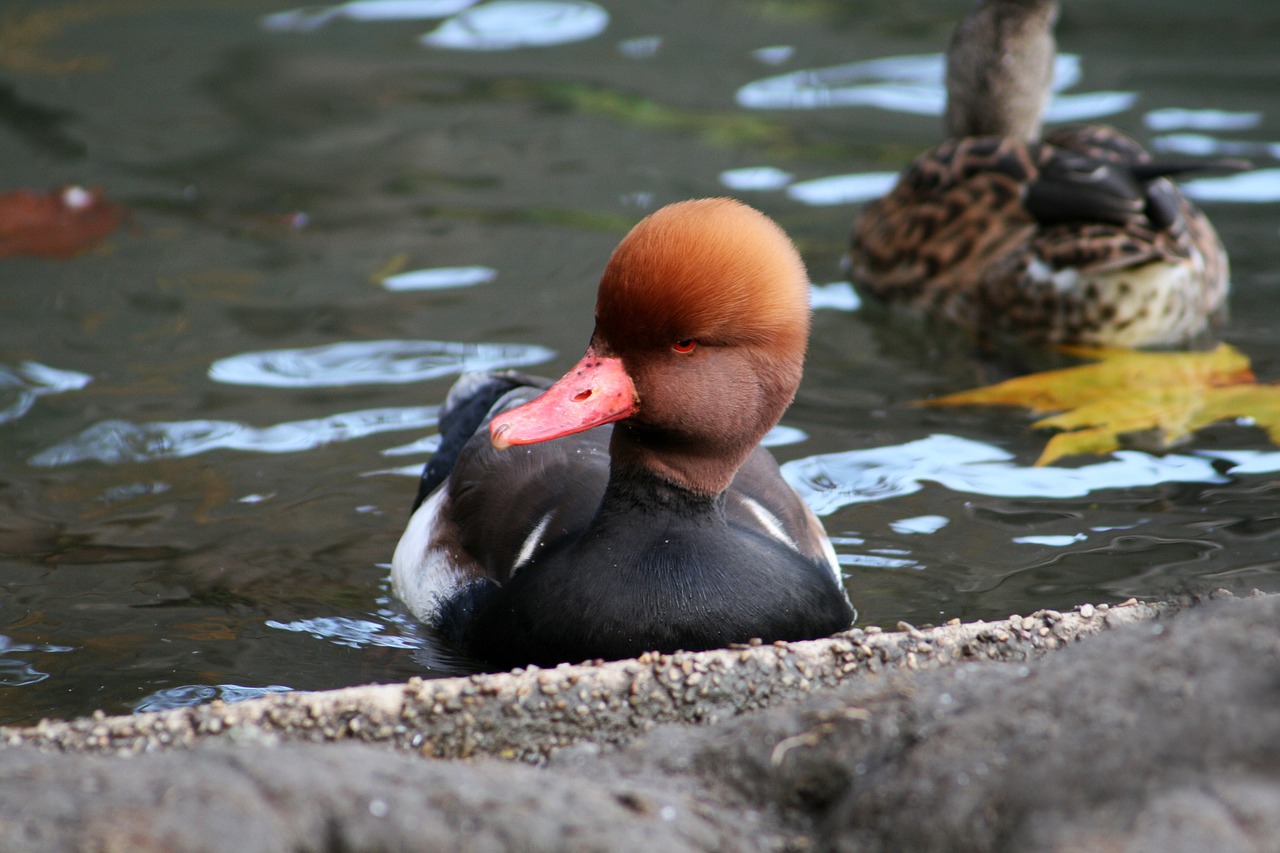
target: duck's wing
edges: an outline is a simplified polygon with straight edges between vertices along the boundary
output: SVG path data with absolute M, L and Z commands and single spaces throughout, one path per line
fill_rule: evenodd
M 766 449 L 757 447 L 737 473 L 726 494 L 725 509 L 726 519 L 731 526 L 748 530 L 780 543 L 831 572 L 838 586 L 844 587 L 841 571 L 832 545 L 820 521 L 783 477 L 776 461 Z
M 556 440 L 498 451 L 489 442 L 488 423 L 495 415 L 533 399 L 549 386 L 551 381 L 508 372 L 464 377 L 454 387 L 444 405 L 441 420 L 441 447 L 423 472 L 416 509 L 394 553 L 391 576 L 396 593 L 418 619 L 433 626 L 456 616 L 443 610 L 465 605 L 474 595 L 503 582 L 550 543 L 583 530 L 598 507 L 608 476 L 610 426 Z
M 507 393 L 518 392 L 527 396 L 530 388 L 538 393 L 551 386 L 551 380 L 509 371 L 466 373 L 457 380 L 448 393 L 439 415 L 440 445 L 424 468 L 412 509 L 416 511 L 428 496 L 449 476 L 464 446 L 497 413 L 492 410 Z
M 1062 128 L 1050 134 L 1036 150 L 1037 176 L 1028 184 L 1025 205 L 1041 228 L 1034 253 L 1055 269 L 1072 268 L 1101 271 L 1133 267 L 1153 261 L 1186 262 L 1209 267 L 1199 275 L 1208 280 L 1225 277 L 1225 254 L 1207 217 L 1176 187 L 1171 178 L 1194 171 L 1234 171 L 1250 168 L 1247 162 L 1229 159 L 1196 161 L 1155 159 L 1134 140 L 1114 128 L 1094 125 Z

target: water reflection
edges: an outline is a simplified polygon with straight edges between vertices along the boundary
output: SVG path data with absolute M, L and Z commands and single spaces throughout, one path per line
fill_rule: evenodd
M 1260 124 L 1262 116 L 1260 112 L 1252 111 L 1228 111 L 1213 109 L 1198 109 L 1164 108 L 1147 112 L 1144 116 L 1144 123 L 1151 129 L 1158 132 L 1165 132 L 1182 129 L 1203 130 L 1238 130 L 1254 128 Z
M 822 285 L 810 284 L 810 305 L 813 310 L 835 310 L 849 312 L 857 311 L 861 305 L 861 300 L 856 291 L 850 283 L 845 281 L 839 281 Z
M 352 0 L 338 5 L 305 7 L 271 14 L 264 17 L 261 22 L 265 29 L 279 31 L 312 31 L 335 20 L 372 21 L 412 20 L 443 18 L 461 11 L 474 4 L 478 0 Z
M 1051 547 L 1065 547 L 1088 539 L 1087 535 L 1083 533 L 1062 535 L 1034 535 L 1015 537 L 1010 541 L 1017 544 L 1030 544 Z
M 471 286 L 490 282 L 496 279 L 497 271 L 487 266 L 461 266 L 414 270 L 385 277 L 381 282 L 384 288 L 394 292 L 432 290 Z
M 902 534 L 927 534 L 936 532 L 950 523 L 950 519 L 940 515 L 925 515 L 901 519 L 891 522 L 889 526 L 894 532 Z
M 286 388 L 313 388 L 373 384 L 397 384 L 424 381 L 467 372 L 521 367 L 550 360 L 556 352 L 538 345 L 466 343 L 414 340 L 382 340 L 378 341 L 344 342 L 307 348 L 249 352 L 218 360 L 209 368 L 209 378 L 231 384 Z
M 617 48 L 620 54 L 628 58 L 640 60 L 652 58 L 657 55 L 661 48 L 663 43 L 662 37 L 654 35 L 652 36 L 644 36 L 626 39 L 618 43 Z
M 956 491 L 998 497 L 1073 498 L 1104 489 L 1129 488 L 1171 482 L 1223 483 L 1228 481 L 1208 455 L 1178 455 L 1154 456 L 1136 451 L 1119 451 L 1107 460 L 1073 468 L 1018 466 L 1011 454 L 993 445 L 949 435 L 936 435 L 903 444 L 813 456 L 788 462 L 782 466 L 785 477 L 819 515 L 828 515 L 848 505 L 903 496 L 919 491 L 927 480 Z
M 468 9 L 442 23 L 437 29 L 421 37 L 420 43 L 430 47 L 472 51 L 498 51 L 529 47 L 546 47 L 590 39 L 603 32 L 609 23 L 608 13 L 598 5 L 580 0 L 494 0 L 485 4 Z
M 18 419 L 28 412 L 39 397 L 84 388 L 93 378 L 85 374 L 54 368 L 32 361 L 26 361 L 14 368 L 0 364 L 0 424 Z
M 133 704 L 133 711 L 137 713 L 168 710 L 197 705 L 216 700 L 220 700 L 229 703 L 258 698 L 271 694 L 293 692 L 291 687 L 280 685 L 271 685 L 264 687 L 248 687 L 232 684 L 219 684 L 214 686 L 206 685 L 185 685 L 162 689 Z
M 191 456 L 220 449 L 265 453 L 293 453 L 389 431 L 426 428 L 437 424 L 438 406 L 421 406 L 372 409 L 336 414 L 324 418 L 295 421 L 259 428 L 232 421 L 200 420 L 138 424 L 120 420 L 103 421 L 88 428 L 73 438 L 42 451 L 31 458 L 30 464 L 40 467 L 52 467 L 94 461 L 109 464 L 132 463 Z
M 738 105 L 752 109 L 810 109 L 854 107 L 873 107 L 912 114 L 942 115 L 945 105 L 945 57 L 939 53 L 886 57 L 823 68 L 798 71 L 754 81 L 741 87 L 735 95 Z M 1044 115 L 1047 122 L 1081 121 L 1112 115 L 1129 109 L 1138 98 L 1135 92 L 1096 92 L 1065 95 L 1060 93 L 1081 79 L 1080 58 L 1075 54 L 1061 54 L 1056 59 L 1052 88 L 1055 93 Z
M 790 173 L 771 166 L 737 168 L 724 171 L 719 174 L 720 183 L 728 189 L 736 191 L 754 191 L 782 189 L 792 181 L 794 176 Z
M 21 686 L 37 683 L 48 678 L 48 674 L 38 669 L 30 660 L 13 656 L 34 653 L 63 653 L 73 651 L 73 647 L 38 644 L 30 644 L 16 643 L 8 636 L 0 635 L 0 686 Z
M 1266 203 L 1280 201 L 1280 169 L 1257 170 L 1223 177 L 1203 178 L 1182 182 L 1181 186 L 1186 194 L 1191 198 L 1203 201 L 1226 201 L 1248 203 Z
M 787 196 L 810 206 L 825 206 L 863 203 L 879 197 L 889 192 L 897 182 L 898 172 L 869 172 L 825 177 L 796 183 L 787 188 Z
M 1266 142 L 1224 140 L 1208 134 L 1187 132 L 1164 134 L 1153 139 L 1151 147 L 1157 151 L 1189 155 L 1199 157 L 1225 156 L 1230 157 L 1280 157 L 1280 143 Z
M 383 634 L 387 626 L 375 621 L 334 616 L 298 620 L 286 623 L 270 620 L 265 621 L 266 627 L 297 633 L 305 633 L 317 639 L 322 639 L 344 647 L 355 648 L 380 647 L 406 649 L 420 649 L 424 644 L 420 637 Z

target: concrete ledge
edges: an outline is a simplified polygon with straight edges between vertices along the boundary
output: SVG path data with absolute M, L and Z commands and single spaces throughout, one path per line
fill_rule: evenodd
M 1029 660 L 1114 626 L 1155 619 L 1186 606 L 1175 603 L 1140 603 L 1132 600 L 1118 606 L 1086 605 L 1073 612 L 1041 611 L 1004 620 L 918 629 L 901 623 L 896 632 L 856 629 L 827 640 L 749 646 L 708 652 L 645 655 L 639 659 L 433 680 L 412 679 L 406 684 L 357 687 L 324 692 L 275 695 L 231 704 L 220 702 L 169 711 L 114 717 L 97 716 L 68 721 L 44 721 L 30 728 L 0 728 L 0 745 L 28 744 L 59 751 L 133 753 L 192 746 L 213 739 L 240 741 L 356 741 L 386 743 L 438 757 L 494 756 L 538 763 L 558 748 L 584 741 L 621 745 L 661 722 L 707 723 L 796 700 L 818 689 L 834 687 L 857 675 L 895 669 L 926 670 L 974 660 Z

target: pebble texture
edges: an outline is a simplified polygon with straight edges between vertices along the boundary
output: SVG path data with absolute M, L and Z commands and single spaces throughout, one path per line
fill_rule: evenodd
M 1280 842 L 1280 596 L 1179 605 L 1128 605 L 1071 614 L 1040 613 L 996 623 L 845 637 L 781 647 L 772 646 L 260 700 L 131 717 L 89 719 L 4 731 L 0 751 L 0 851 L 276 851 L 512 850 L 975 851 L 1276 851 Z M 471 761 L 423 759 L 422 754 L 472 755 Z M 542 763 L 528 768 L 486 754 Z
M 218 739 L 277 742 L 281 740 L 381 742 L 414 749 L 434 757 L 492 756 L 538 762 L 559 748 L 584 740 L 619 745 L 662 722 L 710 723 L 800 698 L 816 690 L 836 686 L 857 675 L 891 669 L 924 670 L 972 660 L 1026 661 L 1109 627 L 1153 618 L 1176 605 L 1130 602 L 1114 607 L 1085 605 L 1077 612 L 1043 611 L 996 622 L 960 623 L 922 630 L 903 624 L 897 632 L 854 630 L 830 639 L 668 655 L 651 654 L 632 660 L 424 681 L 416 678 L 403 685 L 366 686 L 318 693 L 272 695 L 233 704 L 219 702 L 168 711 L 109 718 L 100 716 L 65 722 L 44 721 L 29 729 L 0 728 L 0 744 L 27 743 L 64 751 L 144 752 Z

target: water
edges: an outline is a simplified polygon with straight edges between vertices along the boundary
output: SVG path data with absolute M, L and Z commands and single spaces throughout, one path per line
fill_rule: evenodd
M 1168 594 L 1186 588 L 1280 589 L 1280 457 L 1254 428 L 1215 426 L 1165 457 L 1133 450 L 1060 468 L 1031 467 L 1044 442 L 1020 411 L 915 409 L 910 401 L 999 379 L 1009 367 L 978 360 L 962 342 L 881 321 L 841 283 L 838 262 L 855 208 L 938 134 L 937 52 L 967 0 L 927 5 L 716 3 L 507 4 L 401 0 L 299 9 L 260 0 L 101 3 L 9 0 L 0 18 L 0 188 L 95 185 L 130 211 L 127 222 L 99 247 L 74 259 L 0 258 L 0 685 L 0 722 L 157 708 L 287 689 L 320 689 L 452 670 L 388 596 L 386 567 L 429 452 L 437 407 L 459 369 L 506 364 L 553 374 L 573 364 L 586 343 L 596 280 L 611 248 L 640 215 L 682 197 L 732 193 L 774 215 L 797 239 L 816 283 L 814 342 L 801 395 L 771 443 L 834 537 L 864 624 L 933 623 Z M 1249 155 L 1263 168 L 1255 177 L 1199 178 L 1192 185 L 1233 253 L 1234 319 L 1228 335 L 1264 381 L 1280 379 L 1280 275 L 1276 274 L 1280 90 L 1273 49 L 1280 8 L 1265 2 L 1108 4 L 1073 0 L 1061 23 L 1058 115 L 1111 121 L 1163 150 Z

